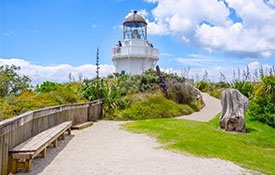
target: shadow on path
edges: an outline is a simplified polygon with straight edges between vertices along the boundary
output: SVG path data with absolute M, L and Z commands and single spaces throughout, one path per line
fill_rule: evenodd
M 58 140 L 58 146 L 55 148 L 51 147 L 53 146 L 51 144 L 47 149 L 46 157 L 45 158 L 41 158 L 40 156 L 35 157 L 32 162 L 31 172 L 30 173 L 26 173 L 20 172 L 16 174 L 25 175 L 36 175 L 41 173 L 62 151 L 69 143 L 75 136 L 72 133 L 71 135 L 67 135 L 65 136 L 65 140 Z

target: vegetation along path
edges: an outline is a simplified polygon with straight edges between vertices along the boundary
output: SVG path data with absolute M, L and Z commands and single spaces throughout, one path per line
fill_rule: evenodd
M 64 175 L 73 174 L 90 175 L 94 174 L 103 175 L 109 174 L 126 175 L 156 175 L 199 174 L 218 174 L 227 175 L 250 174 L 250 172 L 228 161 L 211 158 L 212 159 L 189 156 L 163 149 L 161 144 L 154 139 L 143 134 L 136 134 L 120 129 L 120 125 L 126 122 L 106 121 L 102 120 L 94 124 L 94 126 L 81 130 L 73 131 L 71 136 L 67 137 L 66 141 L 60 141 L 57 149 L 48 149 L 48 153 L 46 159 L 35 159 L 33 163 L 31 174 L 41 174 L 48 175 L 53 174 Z M 179 118 L 192 119 L 203 121 L 207 121 L 214 117 L 221 110 L 219 100 L 213 98 L 206 94 L 202 94 L 206 105 L 201 111 L 188 116 L 179 117 Z

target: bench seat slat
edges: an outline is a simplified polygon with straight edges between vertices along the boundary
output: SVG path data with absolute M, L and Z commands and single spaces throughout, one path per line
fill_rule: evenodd
M 25 172 L 29 172 L 31 167 L 32 159 L 41 153 L 43 159 L 46 155 L 46 147 L 52 143 L 56 146 L 56 142 L 59 136 L 60 137 L 64 138 L 65 131 L 66 131 L 70 132 L 72 125 L 72 121 L 67 121 L 41 132 L 33 137 L 9 150 L 9 152 L 11 155 L 12 160 L 11 161 L 12 166 L 11 164 L 12 173 L 16 173 L 18 167 L 19 168 L 23 163 L 25 170 Z M 24 160 L 22 161 L 24 162 L 20 161 L 19 160 Z
M 55 139 L 53 138 L 60 133 L 60 130 L 57 128 L 53 128 L 55 129 L 50 129 L 41 134 L 38 135 L 34 138 L 28 142 L 24 145 L 19 146 L 21 147 L 16 148 L 13 150 L 11 151 L 19 150 L 17 151 L 21 150 L 23 151 L 26 150 L 37 150 L 40 146 L 41 145 L 49 140 Z
M 56 139 L 72 125 L 72 122 L 70 121 L 68 122 L 64 122 L 60 124 L 42 132 L 33 137 L 26 141 L 14 147 L 10 150 L 11 153 L 20 152 L 34 152 L 45 145 L 48 144 Z

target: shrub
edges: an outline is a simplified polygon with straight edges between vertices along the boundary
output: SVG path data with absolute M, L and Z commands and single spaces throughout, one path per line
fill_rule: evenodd
M 104 113 L 104 117 L 110 115 L 108 114 L 112 114 L 115 110 L 120 109 L 124 109 L 124 108 L 129 106 L 130 102 L 127 97 L 122 95 L 122 90 L 119 86 L 118 88 L 118 82 L 120 81 L 107 81 L 103 79 L 96 79 L 92 80 L 85 80 L 83 84 L 81 85 L 79 89 L 80 97 L 86 99 L 90 101 L 99 99 L 104 98 L 104 107 L 103 111 Z
M 59 84 L 54 82 L 46 81 L 44 82 L 40 85 L 41 86 L 37 85 L 36 90 L 38 92 L 49 92 L 54 91 L 58 88 Z
M 243 81 L 236 81 L 230 85 L 232 86 L 230 87 L 237 89 L 244 95 L 248 98 L 251 99 L 254 95 L 254 86 L 251 82 Z
M 18 99 L 14 96 L 6 96 L 8 97 L 1 98 L 0 101 L 0 120 L 3 120 L 12 117 L 16 115 L 18 115 L 23 112 L 22 109 L 22 102 L 18 101 Z
M 210 92 L 210 95 L 218 99 L 220 99 L 221 93 L 223 89 L 214 89 L 214 90 Z
M 171 81 L 167 83 L 167 85 L 168 99 L 172 100 L 179 104 L 188 104 L 195 100 L 194 97 L 196 97 L 197 94 L 194 94 L 191 86 L 187 85 L 183 83 L 179 83 Z
M 77 103 L 78 99 L 77 95 L 74 93 L 72 89 L 68 88 L 65 86 L 58 86 L 58 88 L 54 91 L 50 92 L 49 95 L 50 96 L 56 101 L 58 105 L 61 104 L 68 104 Z
M 132 103 L 130 107 L 124 110 L 120 111 L 116 111 L 116 113 L 111 117 L 110 118 L 117 120 L 139 120 L 153 118 L 167 118 L 172 117 L 189 114 L 193 112 L 193 111 L 189 106 L 185 105 L 180 105 L 171 100 L 167 100 L 161 93 L 158 93 L 154 95 L 152 94 L 148 95 L 147 93 L 146 98 L 142 97 L 143 101 L 137 101 Z
M 145 74 L 140 75 L 136 75 L 132 76 L 128 75 L 122 75 L 118 76 L 118 85 L 121 89 L 122 91 L 122 95 L 127 95 L 142 92 L 152 92 L 157 89 L 159 88 L 159 78 L 156 74 L 156 72 L 152 70 L 149 70 L 144 73 Z
M 203 80 L 198 82 L 195 84 L 195 87 L 199 89 L 200 91 L 204 92 L 208 92 L 209 90 L 209 82 Z
M 221 81 L 217 83 L 215 83 L 215 88 L 220 89 L 229 88 L 230 86 L 230 84 L 226 82 Z
M 262 82 L 261 91 L 263 93 L 262 96 L 270 97 L 271 103 L 275 104 L 275 76 L 271 75 L 267 76 L 262 76 L 261 78 Z
M 190 103 L 188 106 L 194 111 L 196 112 L 200 110 L 199 106 L 198 105 L 194 103 Z
M 108 115 L 113 113 L 116 110 L 120 109 L 124 109 L 129 106 L 131 102 L 128 100 L 127 96 L 122 96 L 121 93 L 121 89 L 114 84 L 109 85 L 109 83 L 107 82 L 105 82 L 104 95 L 104 117 Z
M 250 101 L 249 110 L 248 109 L 248 114 L 254 118 L 254 119 L 266 124 L 267 124 L 272 127 L 275 128 L 275 105 L 270 102 L 270 98 L 258 97 L 256 97 Z
M 88 100 L 91 101 L 99 99 L 104 98 L 104 93 L 105 89 L 104 80 L 102 79 L 94 79 L 92 80 L 84 80 L 83 84 L 79 87 L 79 94 L 80 98 L 83 98 Z

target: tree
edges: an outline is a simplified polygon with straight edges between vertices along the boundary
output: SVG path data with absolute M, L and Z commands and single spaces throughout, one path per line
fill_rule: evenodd
M 29 77 L 24 75 L 22 76 L 19 75 L 15 72 L 21 69 L 18 67 L 14 65 L 8 66 L 10 65 L 3 65 L 1 66 L 0 67 L 0 96 L 2 97 L 10 95 L 15 95 L 19 93 L 24 90 L 26 90 L 31 87 L 30 86 L 29 84 L 31 80 L 30 79 Z
M 96 59 L 96 76 L 98 80 L 99 78 L 99 68 L 100 70 L 99 63 L 99 48 L 97 48 Z
M 48 92 L 55 91 L 58 87 L 60 85 L 54 82 L 46 81 L 44 82 L 39 86 L 36 87 L 36 91 L 39 92 Z

